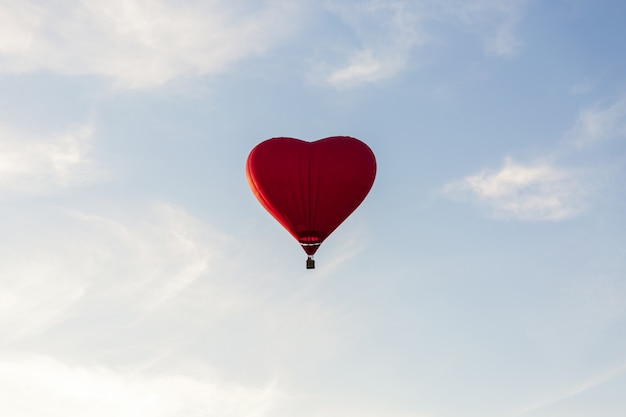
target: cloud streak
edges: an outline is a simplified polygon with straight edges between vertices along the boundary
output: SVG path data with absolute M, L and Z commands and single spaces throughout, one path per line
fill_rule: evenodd
M 561 394 L 549 399 L 528 405 L 522 408 L 521 410 L 514 414 L 514 416 L 523 416 L 552 405 L 566 400 L 581 394 L 600 385 L 604 384 L 622 375 L 626 370 L 626 365 L 622 365 L 605 371 L 592 376 L 588 379 Z

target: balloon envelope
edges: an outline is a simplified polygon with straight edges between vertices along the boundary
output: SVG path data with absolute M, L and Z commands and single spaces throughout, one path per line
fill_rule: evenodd
M 308 255 L 313 255 L 325 239 L 360 205 L 373 185 L 376 173 L 376 161 L 373 153 L 367 145 L 354 138 L 343 136 L 335 136 L 312 142 L 308 142 L 292 138 L 275 138 L 266 140 L 255 147 L 247 157 L 246 172 L 249 185 L 258 200 L 272 216 L 292 234 Z

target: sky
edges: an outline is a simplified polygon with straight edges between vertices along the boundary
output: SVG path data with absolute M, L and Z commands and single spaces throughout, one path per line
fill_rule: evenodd
M 21 0 L 0 0 L 0 415 L 16 417 L 82 416 L 226 417 L 623 417 L 626 412 L 626 143 L 626 57 L 624 51 L 626 3 L 618 0 L 320 0 Z M 311 141 L 335 135 L 355 136 L 369 145 L 377 157 L 377 179 L 367 199 L 324 243 L 316 255 L 316 270 L 305 270 L 306 256 L 295 240 L 257 203 L 246 182 L 245 161 L 252 147 L 268 138 L 286 136 Z

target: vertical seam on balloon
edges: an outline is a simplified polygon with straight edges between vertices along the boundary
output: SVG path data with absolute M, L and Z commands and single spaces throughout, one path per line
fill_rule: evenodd
M 319 160 L 316 163 L 316 179 L 315 202 L 315 206 L 313 212 L 313 221 L 311 224 L 313 230 L 314 228 L 317 233 L 318 231 L 317 218 L 319 203 L 320 178 L 321 172 Z
M 289 188 L 291 189 L 287 191 L 290 196 L 290 200 L 292 205 L 291 213 L 298 213 L 298 209 L 302 210 L 302 204 L 298 201 L 297 197 L 293 191 L 292 185 L 290 183 Z M 289 219 L 290 226 L 293 233 L 297 234 L 297 224 L 293 224 L 293 219 Z M 300 172 L 298 169 L 298 186 L 300 183 Z M 290 182 L 288 177 L 284 181 Z
M 302 183 L 302 177 L 303 171 L 300 169 L 298 169 L 298 183 L 300 191 L 299 194 L 299 204 L 300 212 L 299 210 L 300 216 L 298 216 L 298 217 L 306 222 L 307 220 L 306 215 L 307 211 L 305 205 L 307 196 L 305 194 L 305 190 L 302 189 L 303 184 Z M 300 234 L 299 238 L 303 237 Z M 299 160 L 299 164 L 300 166 L 300 162 Z
M 306 193 L 301 193 L 303 200 L 305 199 L 308 201 L 303 201 L 303 207 L 305 202 L 307 209 L 306 212 L 306 228 L 308 232 L 312 224 L 311 221 L 312 212 L 311 209 L 311 151 L 310 146 L 307 146 L 306 158 L 307 176 L 307 187 Z

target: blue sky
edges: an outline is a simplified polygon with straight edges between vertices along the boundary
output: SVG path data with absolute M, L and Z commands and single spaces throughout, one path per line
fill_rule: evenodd
M 626 60 L 623 53 L 625 2 L 564 0 L 284 1 L 61 0 L 53 1 L 0 2 L 0 414 L 18 417 L 61 416 L 372 417 L 622 417 L 626 411 L 626 116 Z M 377 156 L 378 176 L 367 200 L 318 250 L 316 271 L 305 270 L 303 249 L 261 208 L 247 186 L 244 166 L 249 151 L 260 141 L 280 135 L 312 140 L 337 135 L 355 136 L 367 143 Z

